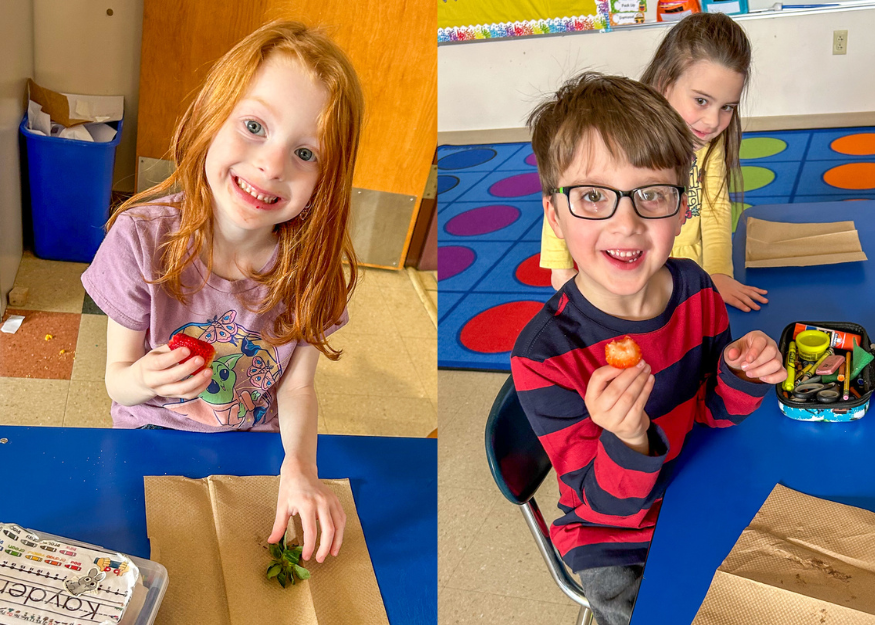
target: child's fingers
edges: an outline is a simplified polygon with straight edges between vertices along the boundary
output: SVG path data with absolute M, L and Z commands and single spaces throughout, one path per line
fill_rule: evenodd
M 741 310 L 744 312 L 750 312 L 751 309 L 738 297 L 734 295 L 728 295 L 725 299 L 725 303 Z
M 305 560 L 309 560 L 312 555 L 315 548 L 317 531 L 316 524 L 316 512 L 314 507 L 310 507 L 299 512 L 302 526 L 304 543 L 301 556 Z
M 635 415 L 643 413 L 646 403 L 649 398 L 655 383 L 655 376 L 651 375 L 648 375 L 640 392 L 639 393 L 628 414 Z
M 651 376 L 649 364 L 646 366 L 638 370 L 638 374 L 632 379 L 624 391 L 617 399 L 614 405 L 618 418 L 623 420 L 640 398 L 645 387 L 649 382 Z
M 277 543 L 281 540 L 285 533 L 288 525 L 289 516 L 286 510 L 286 507 L 282 501 L 278 503 L 274 526 L 268 540 L 269 543 Z
M 633 391 L 635 398 L 640 391 L 640 387 L 646 379 L 646 375 L 650 373 L 650 367 L 645 361 L 641 360 L 635 367 L 619 370 L 620 374 L 610 381 L 603 391 L 602 396 L 604 402 L 609 407 L 617 405 L 633 385 L 638 385 Z M 628 409 L 632 402 L 628 400 L 624 403 L 629 404 L 624 408 Z M 637 380 L 642 379 L 639 384 Z
M 160 395 L 167 397 L 175 397 L 189 399 L 196 397 L 206 390 L 210 383 L 212 378 L 212 370 L 206 369 L 205 370 L 178 382 L 158 387 L 154 390 Z
M 762 303 L 768 303 L 769 300 L 760 293 L 761 289 L 756 289 L 752 287 L 746 287 L 747 291 L 746 292 L 748 297 Z
M 331 546 L 331 553 L 333 556 L 337 556 L 342 545 L 346 521 L 346 517 L 345 512 L 338 501 L 334 512 L 336 533 L 335 531 L 334 541 Z
M 172 384 L 189 379 L 194 373 L 204 365 L 203 357 L 197 356 L 190 360 L 177 366 L 170 366 L 168 369 L 152 371 L 151 378 L 156 386 L 163 386 Z M 210 372 L 210 377 L 212 374 L 212 370 L 205 370 Z
M 329 553 L 330 549 L 333 544 L 336 531 L 336 526 L 330 508 L 329 503 L 326 501 L 319 505 L 318 512 L 318 518 L 321 529 L 321 533 L 318 551 L 316 554 L 316 561 L 322 563 Z
M 168 346 L 165 345 L 155 349 L 151 352 L 154 356 L 150 365 L 156 370 L 163 370 L 168 369 L 180 362 L 190 355 L 190 350 L 186 347 L 178 348 L 174 350 L 170 350 Z

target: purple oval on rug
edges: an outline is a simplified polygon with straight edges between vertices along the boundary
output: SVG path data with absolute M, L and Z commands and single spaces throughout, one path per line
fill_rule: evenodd
M 438 248 L 438 280 L 441 281 L 451 278 L 461 273 L 471 266 L 476 258 L 475 252 L 470 248 L 463 246 L 443 246 Z
M 519 174 L 500 180 L 492 185 L 489 189 L 489 193 L 494 196 L 506 198 L 527 196 L 541 191 L 540 181 L 537 172 Z
M 512 224 L 519 219 L 521 213 L 516 207 L 505 205 L 491 205 L 472 209 L 459 214 L 449 220 L 444 228 L 447 233 L 457 236 L 476 236 L 498 231 Z

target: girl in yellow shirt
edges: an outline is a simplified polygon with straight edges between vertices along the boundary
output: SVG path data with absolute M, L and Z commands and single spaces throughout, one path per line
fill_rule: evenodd
M 690 174 L 687 219 L 672 249 L 672 256 L 692 259 L 709 273 L 718 291 L 726 303 L 746 312 L 760 309 L 760 305 L 768 302 L 765 290 L 739 283 L 733 278 L 731 211 L 729 196 L 729 175 L 733 171 L 740 181 L 739 148 L 742 134 L 738 106 L 748 79 L 751 59 L 750 44 L 743 30 L 729 17 L 720 13 L 698 13 L 685 18 L 667 33 L 641 80 L 661 92 L 689 126 L 698 146 Z M 551 282 L 556 289 L 576 274 L 571 257 L 563 240 L 557 238 L 545 220 L 543 225 L 540 266 L 551 269 Z

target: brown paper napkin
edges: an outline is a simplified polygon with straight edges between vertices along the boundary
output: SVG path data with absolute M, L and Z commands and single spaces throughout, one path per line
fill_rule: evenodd
M 157 625 L 208 623 L 216 625 L 248 625 L 256 622 L 277 625 L 389 625 L 356 510 L 348 480 L 322 480 L 339 498 L 347 517 L 343 545 L 338 557 L 329 556 L 321 565 L 313 559 L 302 563 L 311 573 L 311 579 L 283 589 L 275 580 L 269 580 L 264 576 L 271 559 L 265 544 L 275 518 L 279 476 L 213 476 L 199 480 L 177 477 L 146 477 L 145 481 L 147 524 L 152 551 L 151 558 L 161 563 L 168 569 L 169 585 L 156 621 Z M 302 543 L 302 532 L 296 516 L 294 530 Z
M 693 625 L 734 625 L 740 623 L 759 623 L 773 625 L 827 624 L 832 625 L 870 625 L 875 623 L 875 513 L 813 497 L 777 485 L 716 573 Z
M 858 234 L 852 221 L 820 223 L 794 223 L 772 222 L 748 217 L 746 224 L 745 266 L 749 268 L 764 267 L 799 266 L 823 265 L 868 260 L 862 250 Z

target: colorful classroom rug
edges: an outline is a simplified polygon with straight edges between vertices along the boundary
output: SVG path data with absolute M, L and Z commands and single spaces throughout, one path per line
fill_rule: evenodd
M 438 147 L 438 194 L 439 296 L 438 367 L 447 368 L 509 371 L 509 355 L 518 332 L 552 294 L 548 272 L 539 268 L 540 233 L 543 215 L 535 158 L 528 143 Z M 875 199 L 875 127 L 746 133 L 741 148 L 745 203 L 734 204 L 735 221 L 745 208 L 758 205 L 867 199 Z

